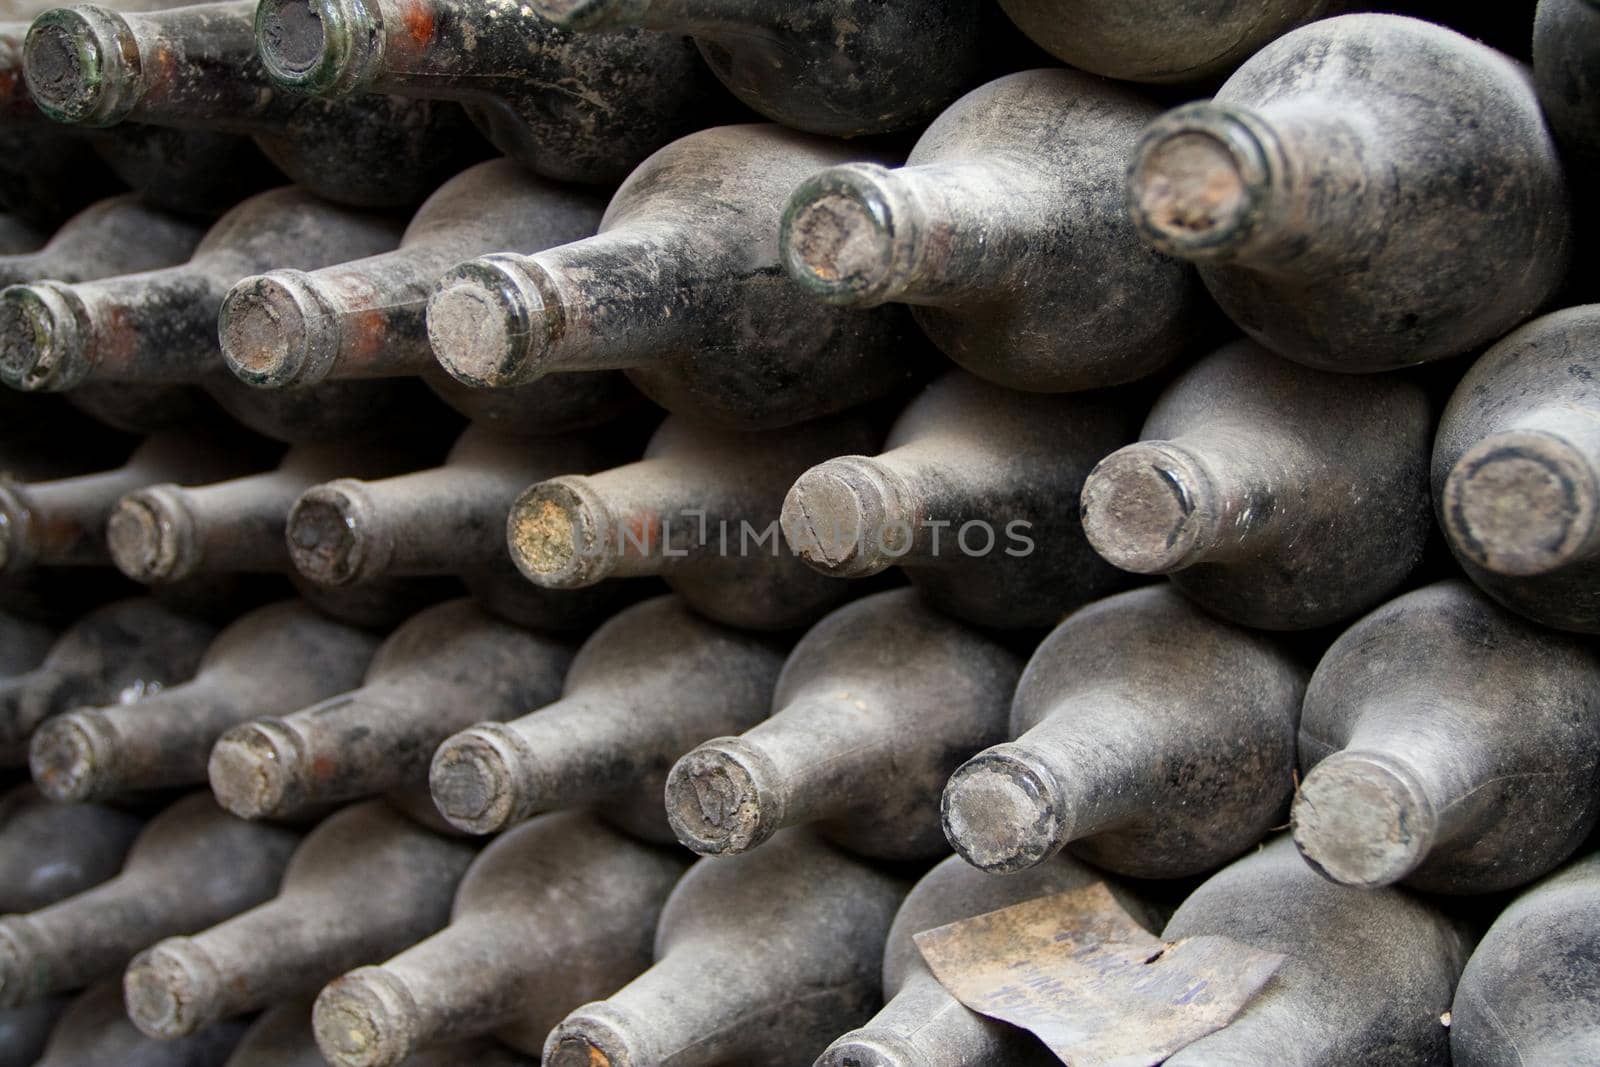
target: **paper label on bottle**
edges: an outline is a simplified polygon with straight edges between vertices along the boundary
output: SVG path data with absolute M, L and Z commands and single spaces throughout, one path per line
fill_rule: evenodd
M 1102 882 L 1091 886 L 1043 897 L 914 935 L 916 944 L 941 984 L 969 1009 L 1030 1031 L 1071 1067 L 1150 1067 L 1234 1020 L 1283 962 L 1282 954 L 1262 952 L 1223 936 L 1200 936 L 1166 943 L 1143 930 L 1124 912 Z

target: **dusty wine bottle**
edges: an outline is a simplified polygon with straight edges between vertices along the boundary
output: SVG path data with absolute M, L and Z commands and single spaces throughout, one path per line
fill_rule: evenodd
M 150 207 L 136 194 L 124 194 L 94 203 L 63 223 L 43 246 L 27 254 L 0 256 L 0 287 L 46 280 L 72 283 L 162 268 L 186 261 L 203 236 L 203 228 L 193 221 Z
M 444 837 L 412 823 L 379 800 L 343 809 L 317 826 L 296 851 L 275 898 L 200 933 L 159 941 L 134 959 L 123 977 L 128 1013 L 140 1030 L 153 1037 L 172 1038 L 196 1032 L 214 1021 L 254 1011 L 289 998 L 307 995 L 335 976 L 360 965 L 380 961 L 444 926 L 455 889 L 475 851 L 471 843 Z
M 911 590 L 902 589 L 862 598 L 834 611 L 808 631 L 787 659 L 772 700 L 773 715 L 738 736 L 713 737 L 679 758 L 668 776 L 665 793 L 668 819 L 681 844 L 702 855 L 733 855 L 756 848 L 783 827 L 813 823 L 820 834 L 854 853 L 891 860 L 928 859 L 948 850 L 939 820 L 938 799 L 952 772 L 973 754 L 1006 738 L 1010 699 L 1021 666 L 1016 657 L 981 634 L 933 611 Z
M 1111 878 L 1059 853 L 1033 869 L 1003 878 L 988 876 L 953 856 L 936 865 L 906 896 L 889 930 L 881 975 L 885 1007 L 864 1026 L 834 1040 L 813 1067 L 1045 1067 L 1061 1062 L 1023 1032 L 970 1011 L 939 983 L 912 938 L 918 933 L 1041 897 L 1103 884 L 1113 896 L 1117 927 L 1130 918 L 1152 932 L 1162 925 L 1156 910 Z
M 657 429 L 640 461 L 592 474 L 556 477 L 530 486 L 512 504 L 505 537 L 516 566 L 536 585 L 556 589 L 585 588 L 612 578 L 658 575 L 698 611 L 722 623 L 754 629 L 780 630 L 810 624 L 851 595 L 848 583 L 816 573 L 783 547 L 779 524 L 784 495 L 797 476 L 822 459 L 869 450 L 882 439 L 867 416 L 856 414 L 822 420 L 779 432 L 754 433 L 719 430 L 671 416 Z
M 1594 117 L 1600 108 L 1600 78 L 1595 73 L 1600 67 L 1600 8 L 1591 0 L 1539 0 L 1535 15 L 1532 59 L 1535 84 L 1544 114 L 1571 163 L 1577 166 L 1574 177 L 1600 175 L 1600 122 Z
M 216 740 L 230 727 L 271 711 L 308 704 L 358 685 L 380 641 L 371 634 L 324 617 L 299 600 L 287 600 L 252 611 L 225 628 L 207 650 L 193 679 L 131 703 L 67 711 L 42 725 L 31 738 L 29 762 L 33 778 L 46 795 L 57 801 L 83 801 L 109 798 L 133 792 L 205 783 L 208 754 Z
M 239 820 L 221 811 L 207 793 L 183 798 L 150 821 L 134 843 L 119 876 L 33 913 L 0 918 L 0 1003 L 9 1007 L 113 976 L 138 950 L 162 937 L 203 928 L 264 901 L 276 891 L 298 836 L 282 828 Z
M 509 722 L 481 722 L 443 742 L 433 756 L 430 781 L 437 808 L 452 824 L 469 833 L 491 833 L 541 812 L 594 804 L 623 829 L 649 840 L 673 842 L 662 804 L 664 781 L 674 761 L 706 738 L 744 730 L 765 716 L 784 657 L 776 641 L 721 626 L 693 614 L 678 597 L 657 597 L 625 609 L 599 627 L 580 648 L 567 673 L 560 699 Z
M 612 198 L 598 235 L 530 255 L 498 254 L 471 260 L 447 273 L 429 302 L 427 325 L 434 353 L 448 372 L 470 385 L 500 387 L 526 384 L 548 373 L 624 369 L 642 392 L 668 410 L 731 429 L 771 429 L 849 408 L 914 379 L 923 349 L 902 308 L 836 309 L 809 299 L 782 276 L 777 236 L 784 200 L 803 178 L 821 168 L 862 155 L 848 146 L 766 125 L 742 125 L 702 131 L 672 143 L 641 164 Z
M 0 573 L 15 573 L 37 566 L 90 566 L 110 564 L 111 556 L 106 537 L 106 522 L 117 501 L 128 491 L 156 482 L 200 483 L 239 475 L 257 468 L 273 454 L 269 444 L 237 433 L 229 437 L 203 430 L 191 433 L 165 433 L 147 438 L 120 467 L 56 480 L 24 484 L 0 479 Z
M 227 1 L 141 13 L 123 13 L 92 5 L 53 9 L 40 16 L 29 28 L 23 61 L 29 90 L 43 113 L 59 122 L 104 127 L 127 121 L 252 136 L 268 158 L 295 182 L 333 200 L 371 208 L 417 204 L 481 145 L 463 113 L 452 103 L 388 96 L 363 96 L 335 103 L 284 92 L 272 85 L 255 50 L 254 0 Z
M 893 301 L 911 305 L 911 314 L 943 353 L 975 374 L 1015 389 L 1056 393 L 1119 384 L 1158 371 L 1182 353 L 1197 327 L 1204 294 L 1191 266 L 1142 245 L 1125 209 L 1126 170 L 1135 142 L 1160 109 L 1133 93 L 1074 70 L 1036 70 L 1012 74 L 970 92 L 946 110 L 920 138 L 903 168 L 891 169 L 871 163 L 844 163 L 810 176 L 791 196 L 782 218 L 781 251 L 788 274 L 808 293 L 834 305 L 866 308 Z
M 1326 19 L 1294 31 L 1260 50 L 1221 87 L 1214 100 L 1183 106 L 1152 123 L 1139 143 L 1129 174 L 1128 201 L 1136 226 L 1152 246 L 1195 262 L 1213 297 L 1247 334 L 1281 355 L 1313 367 L 1346 372 L 1373 372 L 1457 355 L 1500 336 L 1546 301 L 1563 279 L 1573 246 L 1567 188 L 1554 144 L 1524 68 L 1496 51 L 1442 27 L 1394 15 L 1358 14 Z
M 1214 868 L 1259 841 L 1282 818 L 1293 788 L 1295 732 L 1305 683 L 1304 671 L 1268 638 L 1210 617 L 1165 584 L 1113 596 L 1075 612 L 1045 639 L 1025 668 L 1013 702 L 1011 729 L 1017 740 L 995 746 L 971 759 L 952 776 L 942 799 L 944 826 L 951 843 L 968 862 L 987 872 L 1025 870 L 1064 848 L 1102 868 L 1135 877 L 1179 878 Z
M 17 766 L 25 763 L 28 737 L 41 722 L 73 707 L 135 698 L 190 678 L 217 630 L 206 622 L 168 608 L 153 598 L 120 600 L 90 612 L 64 631 L 38 668 L 0 681 L 0 765 Z
M 1122 588 L 1129 580 L 1097 555 L 1083 535 L 1077 500 L 1085 476 L 1098 460 L 1133 437 L 1132 401 L 1109 396 L 1047 397 L 1003 389 L 958 371 L 942 376 L 902 411 L 891 429 L 882 455 L 833 457 L 800 475 L 784 499 L 780 520 L 788 547 L 815 570 L 834 577 L 861 578 L 898 565 L 930 603 L 959 618 L 996 629 L 1051 626 L 1070 610 Z
M 1081 493 L 1083 530 L 1103 558 L 1129 572 L 1168 575 L 1176 586 L 1210 610 L 1237 623 L 1270 630 L 1310 629 L 1353 617 L 1385 599 L 1421 561 L 1432 527 L 1427 471 L 1434 422 L 1424 389 L 1400 377 L 1337 375 L 1294 365 L 1245 340 L 1228 344 L 1182 373 L 1156 401 L 1136 442 L 1109 455 L 1090 472 Z
M 686 867 L 682 854 L 634 842 L 584 814 L 566 813 L 539 817 L 497 838 L 472 863 L 458 889 L 449 926 L 379 966 L 363 967 L 333 981 L 317 996 L 314 1027 L 323 1054 L 334 1067 L 397 1067 L 420 1045 L 494 1032 L 511 1046 L 537 1055 L 550 1031 L 572 1008 L 612 993 L 649 968 L 661 908 Z
M 1491 1067 L 1511 1063 L 1573 1067 L 1594 1062 L 1600 1051 L 1600 988 L 1595 979 L 1600 952 L 1600 854 L 1592 854 L 1556 872 L 1523 892 L 1500 914 L 1468 960 L 1455 993 L 1450 1034 L 1452 1061 L 1458 1067 Z
M 17 786 L 0 800 L 0 915 L 32 912 L 89 889 L 117 875 L 145 821 L 134 813 L 96 804 L 60 804 L 47 802 L 32 785 Z
M 294 570 L 285 538 L 286 518 L 296 498 L 308 488 L 340 476 L 364 478 L 387 477 L 413 467 L 429 451 L 409 439 L 371 443 L 308 444 L 291 448 L 274 470 L 209 484 L 186 487 L 168 483 L 145 486 L 123 496 L 111 511 L 105 529 L 111 558 L 121 572 L 140 583 L 178 582 L 200 574 L 235 573 L 289 573 Z
M 1335 641 L 1311 677 L 1302 712 L 1299 747 L 1302 778 L 1292 811 L 1295 842 L 1312 866 L 1335 882 L 1365 888 L 1398 882 L 1429 892 L 1481 893 L 1505 890 L 1543 875 L 1574 852 L 1600 819 L 1600 797 L 1592 786 L 1600 770 L 1600 655 L 1576 638 L 1551 634 L 1498 607 L 1466 582 L 1449 580 L 1406 594 L 1365 616 Z
M 425 610 L 397 629 L 376 651 L 361 686 L 278 718 L 258 718 L 225 732 L 210 753 L 208 772 L 214 794 L 225 808 L 245 818 L 293 816 L 319 805 L 376 795 L 407 786 L 426 786 L 432 751 L 452 734 L 480 721 L 507 719 L 556 700 L 573 653 L 570 644 L 498 621 L 470 600 L 453 600 Z
M 421 375 L 444 378 L 428 344 L 424 315 L 428 298 L 441 275 L 464 259 L 508 248 L 533 252 L 593 235 L 605 205 L 593 192 L 562 187 L 534 176 L 503 158 L 470 168 L 443 185 L 415 214 L 395 251 L 314 271 L 277 270 L 240 281 L 223 304 L 219 323 L 223 352 L 231 371 L 250 384 L 275 388 L 333 379 Z M 608 415 L 628 389 L 619 371 L 560 376 L 518 391 L 525 413 L 513 432 L 558 434 Z M 445 400 L 455 400 L 461 393 L 447 390 Z
M 1287 958 L 1265 986 L 1229 1025 L 1192 1043 L 1164 1061 L 1170 1067 L 1207 1067 L 1221 1063 L 1243 1067 L 1276 1067 L 1285 1063 L 1399 1063 L 1445 1067 L 1449 1062 L 1448 1015 L 1452 993 L 1471 944 L 1468 938 L 1433 906 L 1394 888 L 1361 891 L 1332 884 L 1314 874 L 1296 855 L 1287 837 L 1279 837 L 1265 848 L 1239 859 L 1206 881 L 1181 905 L 1161 934 L 1165 941 L 1214 935 L 1229 938 L 1255 950 L 1281 954 Z
M 656 148 L 716 118 L 721 109 L 711 81 L 687 39 L 667 34 L 628 32 L 589 38 L 560 31 L 526 5 L 511 6 L 480 0 L 265 0 L 256 11 L 258 50 L 268 74 L 279 86 L 341 99 L 351 94 L 384 93 L 458 101 L 501 152 L 547 178 L 585 183 L 613 184 Z
M 906 887 L 895 879 L 851 859 L 802 831 L 788 831 L 750 855 L 698 862 L 688 871 L 667 900 L 656 936 L 654 966 L 609 998 L 578 1008 L 550 1033 L 544 1048 L 544 1067 L 591 1067 L 595 1064 L 690 1067 L 735 1063 L 751 1067 L 789 1067 L 819 1054 L 833 1036 L 867 1019 L 877 1002 L 880 966 L 887 932 Z
M 1544 625 L 1587 633 L 1600 633 L 1600 429 L 1600 392 L 1590 380 L 1600 369 L 1600 304 L 1560 310 L 1529 322 L 1486 351 L 1463 376 L 1442 415 L 1432 457 L 1432 485 L 1439 519 L 1455 557 L 1473 581 L 1500 602 Z
M 1105 0 L 1000 0 L 1001 8 L 1031 40 L 1070 66 L 1119 80 L 1152 83 L 1200 83 L 1226 74 L 1275 38 L 1300 25 L 1354 6 L 1349 0 L 1252 0 L 1222 9 L 1199 9 L 1180 0 L 1166 0 L 1133 8 Z
M 85 382 L 114 380 L 147 383 L 192 383 L 223 367 L 217 335 L 217 312 L 230 287 L 242 278 L 269 267 L 318 267 L 359 254 L 372 254 L 394 248 L 398 235 L 392 220 L 329 205 L 295 188 L 282 188 L 250 198 L 216 222 L 185 265 L 75 285 L 48 283 L 11 287 L 0 293 L 0 379 L 18 389 L 64 390 Z
M 630 28 L 691 35 L 711 70 L 740 101 L 770 119 L 791 128 L 840 137 L 883 133 L 920 125 L 977 78 L 982 70 L 981 5 L 974 0 L 893 0 L 864 7 L 851 4 L 792 5 L 770 0 L 731 4 L 692 0 L 533 0 L 533 11 L 563 30 L 607 34 Z
M 33 1067 L 198 1067 L 222 1063 L 239 1042 L 246 1028 L 243 1023 L 230 1021 L 174 1042 L 159 1041 L 138 1033 L 123 1009 L 121 985 L 111 980 L 95 985 L 72 1001 L 60 1020 L 42 1057 Z

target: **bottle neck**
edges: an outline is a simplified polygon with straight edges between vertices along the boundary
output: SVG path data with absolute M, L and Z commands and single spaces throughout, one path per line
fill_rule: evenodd
M 0 919 L 0 1006 L 14 1007 L 56 992 L 79 988 L 116 971 L 142 946 L 170 933 L 173 919 L 182 908 L 174 886 L 162 884 L 151 870 L 131 871 L 87 891 L 34 913 Z
M 1312 867 L 1335 883 L 1373 889 L 1396 882 L 1418 869 L 1437 842 L 1445 838 L 1440 816 L 1448 806 L 1434 803 L 1439 793 L 1408 759 L 1379 750 L 1348 749 L 1320 761 L 1301 783 L 1290 816 L 1295 843 Z
M 74 285 L 46 282 L 6 289 L 0 299 L 0 378 L 13 387 L 29 391 L 65 391 L 87 383 L 114 382 L 189 384 L 202 382 L 216 363 L 216 310 L 228 287 L 202 264 L 193 263 L 160 271 Z
M 449 735 L 487 716 L 472 685 L 441 685 L 431 679 L 406 678 L 387 684 L 379 682 L 336 696 L 281 718 L 267 718 L 237 726 L 220 738 L 210 754 L 209 779 L 221 805 L 244 818 L 287 817 L 318 805 L 375 796 L 425 779 L 432 750 Z
M 514 466 L 468 468 L 449 465 L 421 472 L 375 481 L 340 479 L 314 487 L 300 496 L 288 517 L 287 534 L 290 554 L 299 572 L 322 585 L 341 585 L 369 581 L 379 577 L 460 574 L 491 567 L 505 556 L 505 518 L 517 493 L 546 471 Z
M 545 1046 L 544 1067 L 590 1067 L 593 1063 L 668 1064 L 692 1048 L 694 1063 L 761 1061 L 781 1044 L 781 1036 L 767 1037 L 768 1028 L 754 1024 L 796 990 L 771 989 L 772 978 L 756 972 L 757 954 L 741 953 L 749 962 L 739 961 L 717 944 L 705 952 L 670 951 L 651 968 L 608 999 L 578 1008 L 553 1030 Z
M 1136 704 L 1108 691 L 1076 695 L 1015 741 L 988 748 L 958 769 L 947 784 L 942 803 L 946 832 L 959 854 L 983 871 L 1006 873 L 1034 867 L 1072 842 L 1138 819 L 1147 810 L 1151 753 L 1161 742 L 1149 735 L 1149 717 Z
M 1199 263 L 1247 265 L 1270 271 L 1291 260 L 1315 260 L 1321 252 L 1335 252 L 1331 245 L 1359 232 L 1368 191 L 1365 178 L 1372 156 L 1359 113 L 1300 106 L 1259 112 L 1209 100 L 1173 110 L 1147 127 L 1136 148 L 1129 179 L 1129 209 L 1142 237 L 1158 250 Z
M 538 922 L 536 917 L 498 914 L 456 916 L 449 926 L 382 965 L 359 968 L 328 985 L 317 999 L 313 1023 L 323 1046 L 339 1053 L 339 1063 L 378 1067 L 401 1064 L 414 1050 L 439 1042 L 490 1032 L 530 1014 L 549 1013 L 541 1004 L 549 1000 L 548 975 L 561 968 L 565 950 L 583 951 Z M 519 944 L 515 952 L 504 950 L 509 940 Z
M 472 386 L 501 388 L 529 383 L 548 373 L 631 369 L 674 358 L 694 342 L 699 316 L 689 302 L 706 296 L 679 273 L 680 261 L 689 254 L 672 232 L 653 233 L 639 229 L 620 228 L 528 256 L 497 254 L 466 262 L 445 275 L 429 304 L 426 321 L 434 354 L 450 375 Z
M 370 959 L 384 959 L 445 926 L 455 889 L 472 855 L 471 847 L 410 826 L 357 827 L 353 822 L 344 828 L 361 834 L 335 846 L 344 863 L 334 872 L 331 855 L 307 855 L 315 836 L 298 853 L 276 898 L 191 937 L 171 939 L 147 951 L 129 967 L 126 979 L 129 1013 L 146 1032 L 172 1037 L 194 1032 L 211 1021 L 311 993 L 330 979 Z M 376 885 L 392 893 L 384 907 L 373 906 L 368 897 Z
M 852 699 L 810 696 L 795 701 L 741 736 L 709 740 L 678 760 L 667 781 L 666 800 L 669 820 L 680 841 L 701 855 L 737 854 L 756 848 L 782 828 L 846 815 L 872 803 L 892 774 L 897 739 L 892 717 Z
M 469 101 L 522 90 L 521 79 L 531 72 L 550 73 L 544 43 L 552 36 L 551 27 L 526 5 L 497 8 L 459 0 L 266 0 L 256 8 L 255 33 L 266 74 L 277 85 L 322 96 L 345 96 L 357 93 L 390 93 Z
M 430 781 L 437 806 L 452 824 L 473 833 L 493 832 L 542 812 L 570 808 L 616 798 L 666 766 L 695 741 L 685 739 L 682 718 L 656 708 L 648 693 L 652 682 L 647 676 L 633 686 L 593 694 L 575 693 L 510 722 L 478 724 L 448 739 L 434 755 Z
M 1213 422 L 1169 441 L 1142 441 L 1114 452 L 1091 472 L 1081 494 L 1084 533 L 1099 554 L 1120 569 L 1145 574 L 1170 573 L 1202 563 L 1220 563 L 1257 557 L 1298 530 L 1295 488 L 1310 462 L 1297 442 L 1266 427 L 1237 427 Z
M 36 731 L 31 742 L 30 766 L 42 791 L 59 802 L 83 802 L 105 799 L 136 791 L 204 782 L 208 749 L 223 730 L 272 704 L 259 679 L 218 671 L 207 671 L 197 678 L 128 705 L 78 709 L 49 720 Z
M 27 44 L 29 84 L 42 110 L 57 121 L 94 126 L 110 126 L 124 121 L 243 134 L 274 131 L 301 103 L 291 95 L 271 91 L 255 53 L 250 0 L 237 0 L 169 10 L 123 14 L 95 6 L 50 10 L 30 28 Z
M 277 270 L 244 280 L 229 293 L 220 310 L 219 329 L 224 357 L 235 374 L 254 385 L 275 388 L 310 384 L 330 379 L 374 379 L 421 374 L 434 365 L 425 322 L 426 302 L 438 278 L 468 255 L 446 243 L 421 244 L 376 257 L 312 272 Z
M 717 480 L 695 458 L 658 457 L 588 476 L 563 476 L 532 485 L 515 500 L 507 526 L 507 540 L 514 563 L 531 582 L 553 588 L 580 588 L 611 578 L 662 575 L 708 556 L 739 554 L 740 521 L 759 524 L 750 485 L 741 485 L 728 467 Z
M 111 557 L 123 574 L 143 583 L 178 581 L 202 573 L 286 573 L 292 569 L 284 539 L 284 519 L 298 495 L 318 481 L 318 472 L 281 469 L 259 475 L 208 485 L 187 488 L 168 483 L 141 487 L 121 497 L 110 513 L 106 528 Z
M 367 932 L 354 916 L 325 924 L 306 921 L 304 899 L 287 902 L 281 896 L 194 936 L 168 938 L 144 952 L 129 965 L 124 979 L 128 1012 L 144 1032 L 170 1039 L 193 1033 L 213 1022 L 301 995 L 319 975 L 336 973 L 341 962 L 364 958 L 355 947 Z
M 131 464 L 118 469 L 58 481 L 32 484 L 0 483 L 0 573 L 18 573 L 36 566 L 90 566 L 110 563 L 103 534 L 108 514 L 120 496 L 140 486 L 149 472 Z
M 908 975 L 904 984 L 868 1024 L 835 1040 L 817 1061 L 816 1067 L 964 1067 L 971 1064 L 1009 1064 L 1026 1062 L 1022 1037 L 1008 1027 L 998 1025 L 961 1005 L 924 966 L 918 966 Z
M 875 457 L 847 456 L 829 460 L 806 471 L 792 486 L 784 502 L 781 520 L 787 543 L 815 569 L 836 577 L 856 578 L 876 574 L 892 566 L 935 567 L 954 564 L 964 552 L 1003 537 L 1010 516 L 978 513 L 978 502 L 1004 489 L 986 476 L 988 468 L 974 469 L 962 462 L 946 463 L 936 447 L 912 443 Z M 983 529 L 974 535 L 967 522 L 976 521 Z
M 780 240 L 783 260 L 791 277 L 812 295 L 833 304 L 869 308 L 889 301 L 932 306 L 958 304 L 968 307 L 1014 299 L 1015 276 L 1037 235 L 1037 213 L 995 211 L 993 191 L 1000 187 L 1034 207 L 1037 201 L 1028 195 L 1037 183 L 1025 169 L 992 159 L 888 169 L 874 164 L 848 164 L 823 171 L 799 186 L 784 210 Z

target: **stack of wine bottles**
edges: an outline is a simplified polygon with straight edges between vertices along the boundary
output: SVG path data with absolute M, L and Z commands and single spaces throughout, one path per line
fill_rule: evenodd
M 0 1067 L 1035 1067 L 1058 1060 L 1035 1033 L 977 1010 L 917 935 L 1033 901 L 1073 943 L 1119 928 L 1171 945 L 1204 938 L 1221 978 L 1277 961 L 1239 1009 L 1147 1056 L 1148 1002 L 1051 980 L 1059 1027 L 1132 1063 L 1593 1067 L 1600 1052 L 1600 215 L 1600 2 L 1500 5 L 1064 0 L 109 0 L 80 6 L 13 0 L 0 14 Z

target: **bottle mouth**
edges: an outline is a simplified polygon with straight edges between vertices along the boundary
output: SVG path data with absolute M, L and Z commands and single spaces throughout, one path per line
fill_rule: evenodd
M 1136 145 L 1128 174 L 1127 207 L 1144 242 L 1161 251 L 1190 260 L 1224 259 L 1235 253 L 1254 236 L 1271 204 L 1275 180 L 1282 172 L 1270 133 L 1243 110 L 1205 101 L 1177 108 L 1149 124 Z
M 81 383 L 88 374 L 90 362 L 75 310 L 78 301 L 65 286 L 44 282 L 23 286 L 12 286 L 0 293 L 0 380 L 12 388 L 27 392 L 64 391 Z
M 896 484 L 871 457 L 847 456 L 829 460 L 805 472 L 787 492 L 780 514 L 780 522 L 787 544 L 813 569 L 836 578 L 859 578 L 883 572 L 909 550 L 912 530 L 894 525 L 902 512 Z
M 453 377 L 467 385 L 482 388 L 504 388 L 533 382 L 546 373 L 542 361 L 550 339 L 559 327 L 560 306 L 542 269 L 527 270 L 514 255 L 492 255 L 465 263 L 446 273 L 428 303 L 426 318 L 428 336 L 436 360 Z
M 1417 869 L 1432 848 L 1437 829 L 1437 816 L 1429 799 L 1411 771 L 1378 753 L 1340 752 L 1316 765 L 1303 781 L 1291 809 L 1292 838 L 1305 860 L 1320 874 L 1337 884 L 1372 889 L 1401 881 Z
M 429 788 L 439 812 L 452 826 L 472 834 L 485 834 L 500 831 L 511 825 L 521 813 L 518 797 L 516 741 L 507 728 L 491 724 L 471 728 L 445 741 L 435 753 L 430 769 Z
M 710 740 L 680 758 L 670 771 L 664 792 L 669 823 L 681 844 L 700 855 L 735 855 L 751 851 L 772 837 L 782 822 L 782 793 L 771 786 L 776 774 L 762 754 L 738 737 Z
M 56 122 L 79 125 L 110 126 L 128 116 L 142 94 L 140 53 L 135 39 L 120 14 L 88 6 L 52 9 L 39 16 L 30 27 L 24 43 L 24 76 L 30 93 L 41 111 Z
M 231 814 L 248 819 L 291 815 L 298 809 L 301 790 L 301 756 L 297 735 L 290 729 L 272 720 L 262 720 L 233 727 L 221 736 L 211 751 L 208 762 L 208 781 L 218 803 Z
M 791 197 L 783 213 L 780 231 L 780 255 L 789 276 L 812 296 L 834 305 L 869 307 L 894 299 L 896 288 L 908 274 L 915 251 L 910 212 L 897 208 L 893 170 L 870 164 L 854 164 L 830 168 L 805 181 Z
M 169 1040 L 195 1033 L 218 1015 L 216 1002 L 221 983 L 215 963 L 199 945 L 186 938 L 174 938 L 148 949 L 131 963 L 124 975 L 124 991 L 127 1014 L 136 1027 L 147 1036 L 162 1040 Z
M 1583 452 L 1561 437 L 1541 431 L 1513 431 L 1489 436 L 1466 451 L 1452 468 L 1444 486 L 1442 509 L 1445 528 L 1455 549 L 1473 563 L 1492 573 L 1517 577 L 1545 575 L 1593 554 L 1600 543 L 1600 489 L 1594 468 Z
M 615 525 L 602 498 L 583 476 L 563 476 L 530 486 L 513 504 L 507 519 L 507 545 L 516 567 L 529 581 L 546 588 L 569 589 L 591 586 L 612 575 L 620 562 Z
M 406 986 L 380 967 L 362 967 L 331 982 L 319 994 L 313 1006 L 313 1031 L 319 1050 L 334 1067 L 392 1067 L 406 1060 L 417 1041 L 411 1027 L 418 1011 Z
M 382 63 L 383 39 L 380 9 L 361 0 L 261 0 L 254 13 L 257 50 L 269 78 L 284 88 L 338 97 L 356 92 L 373 79 Z
M 1067 842 L 1069 818 L 1051 774 L 1022 752 L 1010 751 L 1014 746 L 1002 745 L 974 757 L 956 771 L 947 785 L 941 801 L 942 820 L 949 844 L 973 867 L 993 873 L 1010 873 L 1034 867 L 1061 850 Z
M 163 485 L 136 490 L 117 501 L 107 521 L 107 543 L 114 565 L 127 577 L 145 584 L 175 580 L 189 576 L 198 567 L 198 552 L 191 519 L 175 486 Z
M 385 562 L 370 533 L 372 509 L 353 482 L 336 481 L 308 489 L 294 504 L 287 521 L 286 536 L 291 558 L 297 570 L 307 578 L 322 585 L 339 586 L 370 580 L 382 574 Z
M 338 353 L 337 312 L 322 298 L 311 278 L 302 272 L 285 270 L 245 279 L 228 292 L 219 314 L 219 335 L 224 359 L 235 376 L 252 385 L 271 389 L 313 384 L 327 379 Z
M 116 732 L 101 714 L 91 710 L 66 713 L 46 721 L 32 735 L 29 746 L 29 772 L 39 791 L 54 802 L 81 803 L 103 798 L 118 791 L 109 779 L 113 773 L 117 744 Z
M 1081 496 L 1081 522 L 1086 537 L 1099 556 L 1121 570 L 1143 574 L 1168 573 L 1183 568 L 1210 545 L 1211 491 L 1204 469 L 1185 452 L 1161 442 L 1142 442 L 1123 448 L 1100 462 L 1086 478 Z

